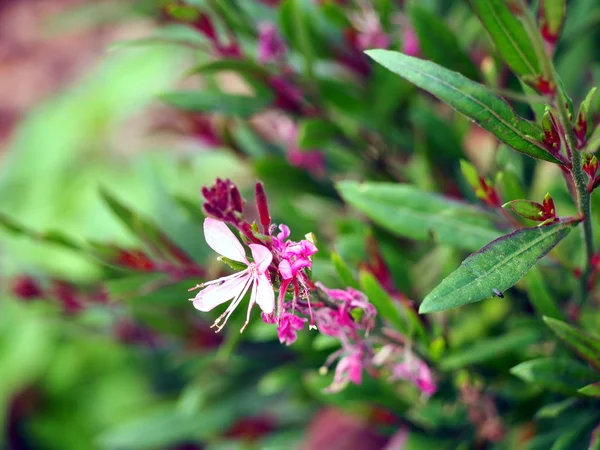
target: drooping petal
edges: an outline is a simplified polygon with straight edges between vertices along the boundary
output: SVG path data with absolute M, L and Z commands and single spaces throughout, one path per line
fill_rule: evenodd
M 255 280 L 257 290 L 256 293 L 256 302 L 265 314 L 269 314 L 273 313 L 274 309 L 275 298 L 274 293 L 273 287 L 271 283 L 267 277 L 263 274 L 259 274 Z
M 270 250 L 266 247 L 262 245 L 258 244 L 249 244 L 255 264 L 256 263 L 259 274 L 264 274 L 268 268 L 272 261 L 273 256 Z
M 206 218 L 204 222 L 204 229 L 205 239 L 209 246 L 216 252 L 232 260 L 249 264 L 243 248 L 240 242 L 227 226 L 225 223 L 211 218 Z
M 242 291 L 251 274 L 245 272 L 241 272 L 239 277 L 230 279 L 219 285 L 211 285 L 200 291 L 196 296 L 193 302 L 195 308 L 204 312 L 212 310 L 215 307 L 225 302 L 238 296 Z

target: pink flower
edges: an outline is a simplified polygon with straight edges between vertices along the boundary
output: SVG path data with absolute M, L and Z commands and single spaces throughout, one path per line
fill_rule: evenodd
M 254 261 L 249 263 L 241 243 L 223 222 L 210 218 L 206 218 L 204 224 L 204 232 L 206 241 L 211 248 L 224 257 L 246 265 L 246 269 L 234 274 L 201 284 L 196 287 L 204 287 L 193 300 L 194 307 L 201 311 L 210 311 L 215 307 L 231 299 L 234 299 L 224 313 L 216 319 L 213 325 L 220 332 L 234 310 L 241 302 L 247 292 L 252 288 L 246 321 L 243 326 L 241 332 L 245 328 L 249 321 L 251 310 L 256 302 L 265 314 L 273 314 L 274 306 L 274 291 L 267 274 L 268 268 L 272 261 L 273 256 L 267 247 L 259 244 L 249 244 Z
M 261 63 L 267 63 L 277 61 L 285 57 L 286 51 L 286 47 L 282 38 L 279 34 L 276 27 L 270 23 L 263 23 L 259 26 L 258 49 L 258 58 Z
M 393 378 L 407 380 L 412 383 L 427 396 L 431 396 L 438 390 L 433 378 L 431 371 L 426 363 L 410 353 L 408 353 L 406 359 L 402 362 L 396 365 L 393 369 Z
M 333 382 L 326 390 L 328 392 L 333 393 L 341 391 L 343 389 L 351 382 L 356 385 L 360 385 L 362 382 L 362 372 L 363 368 L 362 353 L 361 349 L 356 349 L 354 352 L 340 359 L 336 367 Z
M 284 343 L 289 346 L 295 342 L 297 338 L 297 331 L 302 329 L 303 325 L 308 320 L 305 318 L 301 318 L 292 314 L 288 313 L 283 313 L 282 317 L 280 318 L 279 323 L 277 330 L 279 339 L 281 343 Z

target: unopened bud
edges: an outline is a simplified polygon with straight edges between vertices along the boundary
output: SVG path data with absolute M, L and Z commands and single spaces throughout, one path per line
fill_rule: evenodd
M 540 0 L 539 9 L 539 20 L 541 32 L 544 39 L 553 49 L 559 38 L 565 21 L 566 13 L 566 0 Z
M 589 109 L 591 102 L 596 91 L 596 88 L 592 88 L 580 106 L 576 121 L 574 125 L 574 131 L 577 139 L 578 149 L 583 148 L 587 140 L 588 123 Z
M 255 199 L 260 221 L 263 228 L 263 233 L 268 234 L 269 232 L 269 228 L 271 221 L 266 193 L 264 189 L 264 185 L 260 182 L 257 182 L 255 188 Z
M 583 160 L 583 169 L 591 180 L 594 179 L 598 170 L 599 163 L 596 157 L 590 153 L 582 152 Z
M 544 134 L 543 141 L 547 149 L 555 156 L 560 154 L 561 144 L 560 133 L 559 135 L 556 119 L 553 114 L 549 109 L 547 109 L 542 117 L 542 126 Z

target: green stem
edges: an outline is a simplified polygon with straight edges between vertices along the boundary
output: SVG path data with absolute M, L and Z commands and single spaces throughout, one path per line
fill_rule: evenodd
M 567 108 L 567 97 L 560 84 L 551 59 L 545 49 L 545 45 L 534 18 L 524 0 L 516 0 L 523 12 L 523 24 L 531 40 L 541 65 L 542 72 L 547 79 L 557 90 L 554 100 L 554 105 L 558 113 L 558 117 L 563 130 L 565 142 L 572 156 L 572 166 L 571 170 L 577 193 L 577 203 L 578 209 L 583 218 L 583 226 L 582 235 L 586 250 L 586 262 L 574 300 L 575 304 L 581 306 L 585 301 L 588 294 L 587 284 L 592 272 L 593 238 L 590 194 L 587 189 L 587 179 L 583 169 L 581 153 L 577 148 L 577 142 Z

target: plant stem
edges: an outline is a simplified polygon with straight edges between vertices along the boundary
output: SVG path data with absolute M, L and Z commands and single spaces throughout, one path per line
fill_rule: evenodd
M 556 94 L 554 100 L 554 105 L 558 113 L 558 117 L 564 132 L 565 143 L 572 156 L 572 166 L 571 171 L 577 192 L 577 203 L 578 209 L 583 218 L 583 226 L 582 235 L 586 250 L 586 263 L 580 279 L 580 283 L 574 297 L 574 303 L 580 307 L 585 301 L 588 294 L 588 282 L 592 272 L 593 238 L 590 194 L 587 189 L 587 182 L 586 175 L 583 170 L 581 153 L 577 148 L 577 142 L 567 108 L 567 97 L 559 81 L 551 59 L 546 51 L 543 39 L 529 8 L 523 0 L 516 0 L 523 12 L 522 21 L 535 49 L 537 55 L 540 61 L 542 71 L 547 80 L 556 88 Z

